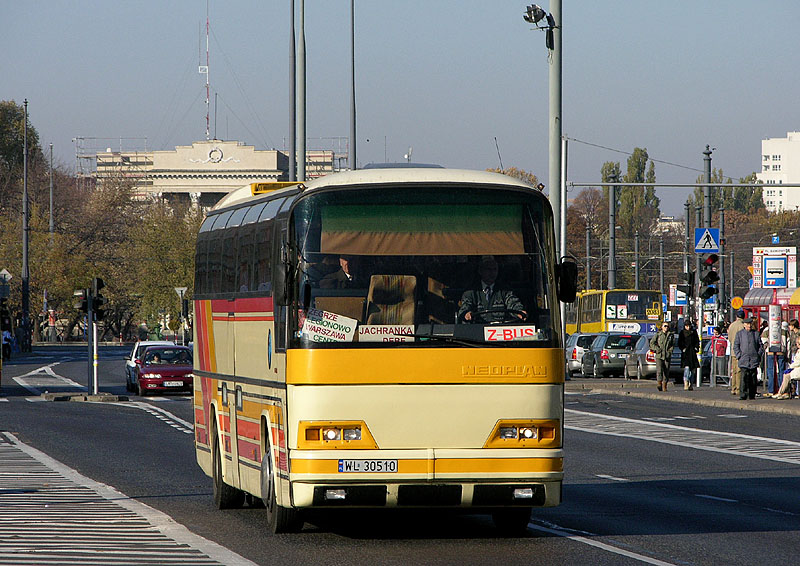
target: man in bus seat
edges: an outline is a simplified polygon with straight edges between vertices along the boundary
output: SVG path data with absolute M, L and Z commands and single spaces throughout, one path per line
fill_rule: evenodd
M 359 278 L 357 258 L 351 256 L 343 255 L 338 258 L 339 264 L 339 269 L 333 273 L 329 273 L 322 278 L 319 285 L 323 289 L 367 288 L 367 285 Z
M 480 278 L 480 283 L 476 288 L 465 291 L 461 299 L 461 305 L 457 314 L 457 320 L 471 323 L 497 323 L 517 319 L 524 320 L 527 316 L 522 303 L 512 290 L 504 288 L 496 283 L 499 270 L 498 264 L 493 256 L 482 256 L 478 271 Z

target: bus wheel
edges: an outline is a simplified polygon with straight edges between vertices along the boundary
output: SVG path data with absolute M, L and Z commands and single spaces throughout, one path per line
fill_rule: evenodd
M 496 528 L 508 534 L 520 535 L 527 531 L 531 515 L 531 508 L 527 507 L 520 507 L 516 508 L 507 508 L 495 510 L 492 514 L 492 518 Z
M 226 484 L 223 479 L 219 439 L 216 431 L 216 427 L 212 427 L 212 453 L 213 465 L 212 469 L 213 491 L 212 489 L 214 505 L 219 509 L 240 508 L 244 502 L 244 493 L 238 489 Z
M 273 469 L 271 448 L 268 442 L 261 461 L 261 495 L 267 514 L 267 522 L 269 530 L 273 533 L 281 533 L 298 532 L 302 529 L 303 521 L 297 509 L 283 507 L 277 504 L 275 475 Z

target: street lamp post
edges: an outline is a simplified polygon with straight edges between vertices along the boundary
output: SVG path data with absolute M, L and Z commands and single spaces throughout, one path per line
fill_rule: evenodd
M 561 32 L 562 12 L 562 0 L 551 0 L 550 13 L 546 13 L 541 7 L 535 4 L 527 6 L 523 19 L 527 22 L 536 25 L 537 29 L 543 29 L 546 33 L 546 46 L 550 52 L 549 90 L 549 198 L 554 214 L 561 214 L 561 155 L 562 131 L 561 127 L 562 89 L 562 36 Z M 558 256 L 562 255 L 567 250 L 561 249 L 561 238 L 557 237 Z M 546 19 L 547 27 L 540 27 L 539 22 Z M 561 221 L 557 225 L 560 232 Z

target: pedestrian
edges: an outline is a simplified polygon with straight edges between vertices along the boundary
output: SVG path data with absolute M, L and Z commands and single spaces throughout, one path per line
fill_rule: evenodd
M 711 340 L 712 345 L 711 346 L 712 360 L 710 380 L 716 380 L 717 375 L 724 375 L 725 372 L 724 363 L 728 348 L 728 341 L 722 333 L 724 329 L 720 326 L 716 326 L 714 329 L 714 334 Z M 712 382 L 716 385 L 716 381 Z
M 660 391 L 666 391 L 669 378 L 669 372 L 671 357 L 674 346 L 674 335 L 670 330 L 669 323 L 665 322 L 661 326 L 661 328 L 651 339 L 649 344 L 650 348 L 654 353 L 656 361 L 657 389 Z
M 728 339 L 731 346 L 730 365 L 730 386 L 731 394 L 735 395 L 739 395 L 740 389 L 740 385 L 741 373 L 736 356 L 733 354 L 732 347 L 737 333 L 748 326 L 744 323 L 745 314 L 743 310 L 739 309 L 736 313 L 736 320 L 728 327 Z
M 800 338 L 800 322 L 798 319 L 794 319 L 789 322 L 789 342 L 790 346 L 789 353 L 789 359 L 794 361 L 794 356 L 798 349 L 797 339 Z M 793 382 L 795 386 L 795 395 L 800 397 L 800 381 L 795 380 Z
M 11 333 L 8 329 L 2 330 L 2 358 L 4 361 L 9 359 L 11 355 L 12 346 L 12 342 L 13 338 Z
M 699 366 L 697 355 L 699 349 L 700 341 L 695 330 L 693 328 L 690 320 L 686 319 L 684 323 L 684 328 L 680 333 L 678 337 L 678 346 L 681 351 L 681 366 L 683 369 L 684 390 L 692 390 L 692 375 Z
M 750 328 L 737 332 L 733 346 L 733 350 L 741 370 L 741 378 L 739 400 L 755 399 L 757 385 L 756 376 L 764 351 L 764 346 L 760 338 L 757 319 L 750 317 L 744 321 Z
M 797 346 L 800 345 L 800 335 L 795 340 L 795 354 L 789 366 L 790 369 L 785 370 L 780 388 L 773 397 L 773 399 L 789 399 L 791 396 L 791 385 L 792 381 L 797 382 L 800 378 L 800 355 Z

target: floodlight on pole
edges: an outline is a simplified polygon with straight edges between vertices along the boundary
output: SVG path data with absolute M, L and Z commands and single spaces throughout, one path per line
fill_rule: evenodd
M 522 18 L 527 22 L 538 26 L 538 22 L 545 18 L 546 14 L 545 10 L 536 4 L 534 4 L 527 6 L 526 11 Z

